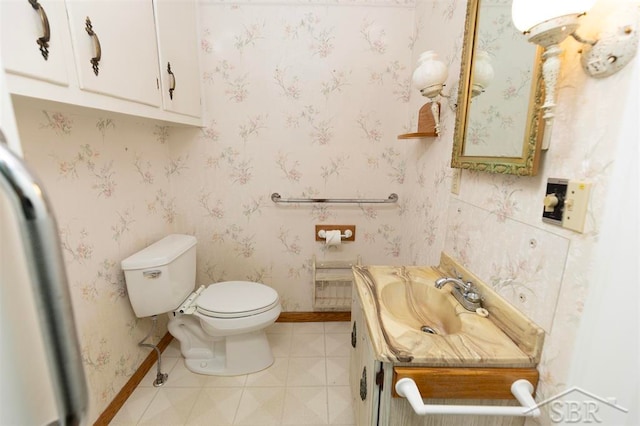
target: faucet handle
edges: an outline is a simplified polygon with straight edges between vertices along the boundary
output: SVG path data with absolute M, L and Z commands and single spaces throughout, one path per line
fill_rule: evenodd
M 464 294 L 464 298 L 470 302 L 475 303 L 480 303 L 482 299 L 479 293 L 476 292 L 475 289 L 471 289 Z
M 456 267 L 452 268 L 452 272 L 457 279 L 462 280 L 463 278 L 463 276 L 454 268 Z
M 476 288 L 473 282 L 469 281 L 470 280 L 464 281 L 466 280 L 458 279 L 464 284 L 463 289 L 465 294 L 471 292 L 477 292 Z

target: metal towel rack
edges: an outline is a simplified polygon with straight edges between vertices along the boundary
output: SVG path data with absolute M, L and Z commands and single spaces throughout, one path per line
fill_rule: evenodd
M 10 151 L 6 145 L 4 136 L 0 130 L 0 187 L 5 189 L 16 211 L 26 257 L 41 328 L 49 367 L 51 373 L 60 425 L 80 425 L 87 421 L 88 394 L 86 382 L 71 304 L 71 300 L 59 240 L 57 225 L 41 185 L 27 169 L 23 162 Z
M 360 199 L 338 198 L 333 199 L 331 198 L 291 198 L 283 199 L 280 194 L 274 192 L 271 196 L 271 200 L 275 203 L 352 203 L 359 204 L 363 203 L 374 204 L 383 204 L 396 203 L 398 200 L 398 195 L 395 193 L 391 193 L 387 199 Z

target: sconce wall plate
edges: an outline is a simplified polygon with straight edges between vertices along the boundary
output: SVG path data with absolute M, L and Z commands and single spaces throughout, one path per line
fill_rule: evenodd
M 581 61 L 583 67 L 586 73 L 595 78 L 605 78 L 614 74 L 628 64 L 634 57 L 638 48 L 638 29 L 636 23 L 619 26 L 617 28 L 605 30 L 599 35 L 598 40 L 594 45 L 586 44 L 582 50 Z

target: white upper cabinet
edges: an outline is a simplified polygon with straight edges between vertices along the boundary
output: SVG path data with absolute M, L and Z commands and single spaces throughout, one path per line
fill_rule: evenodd
M 165 122 L 201 126 L 201 84 L 199 66 L 198 20 L 195 0 L 151 0 L 0 0 L 1 52 L 6 72 L 8 90 L 11 94 L 25 96 L 160 120 Z M 167 71 L 170 63 L 172 75 Z
M 25 76 L 35 79 L 63 86 L 68 86 L 70 81 L 69 72 L 74 71 L 68 69 L 72 57 L 65 5 L 61 0 L 2 0 L 0 20 L 3 60 L 5 69 L 8 73 Z
M 80 89 L 154 106 L 160 106 L 158 56 L 153 11 L 153 5 L 151 1 L 68 0 L 67 8 Z
M 162 101 L 164 109 L 177 113 L 195 117 L 201 117 L 200 67 L 199 60 L 197 7 L 195 0 L 154 0 L 160 62 Z

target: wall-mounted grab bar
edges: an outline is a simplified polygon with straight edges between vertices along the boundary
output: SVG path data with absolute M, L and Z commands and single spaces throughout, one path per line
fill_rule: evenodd
M 271 198 L 274 203 L 352 203 L 359 204 L 363 203 L 372 204 L 381 204 L 396 203 L 398 200 L 398 195 L 395 193 L 391 193 L 387 199 L 359 199 L 337 198 L 334 199 L 330 198 L 290 198 L 284 199 L 277 193 L 272 193 Z
M 534 389 L 532 384 L 528 381 L 524 379 L 519 379 L 512 383 L 511 388 L 511 392 L 520 403 L 521 407 L 507 406 L 490 406 L 468 405 L 438 405 L 424 404 L 421 396 L 415 381 L 409 378 L 401 378 L 395 385 L 396 391 L 399 395 L 406 398 L 411 406 L 418 415 L 437 414 L 444 414 L 451 415 L 455 414 L 472 415 L 517 416 L 534 417 L 540 416 L 540 410 L 532 395 Z
M 75 326 L 66 274 L 60 247 L 58 231 L 54 216 L 41 186 L 21 161 L 6 147 L 4 136 L 0 130 L 0 188 L 4 189 L 16 211 L 34 295 L 44 342 L 49 369 L 51 373 L 58 415 L 61 417 L 57 424 L 64 425 L 79 425 L 87 421 L 88 393 Z

